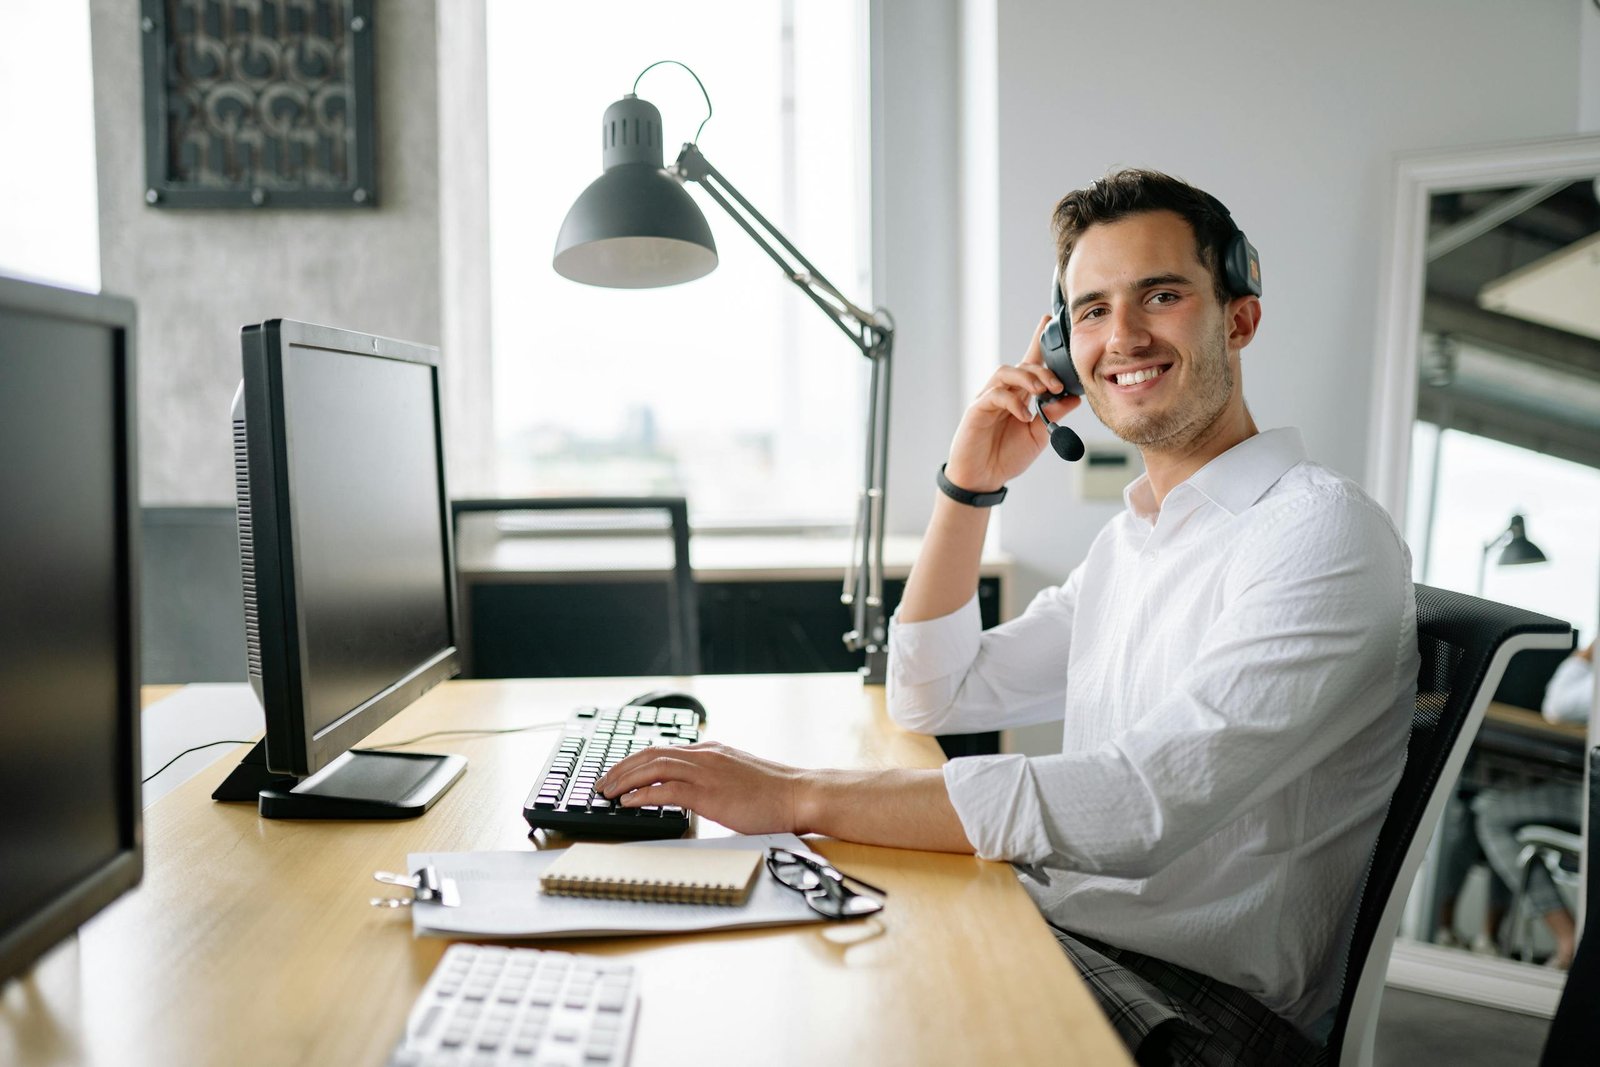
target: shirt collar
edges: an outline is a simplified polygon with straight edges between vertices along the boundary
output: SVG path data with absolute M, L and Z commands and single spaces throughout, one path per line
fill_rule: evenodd
M 1237 515 L 1252 506 L 1289 470 L 1308 458 L 1299 431 L 1294 428 L 1279 428 L 1258 433 L 1216 457 L 1171 492 L 1188 486 L 1231 514 Z M 1158 513 L 1147 474 L 1142 474 L 1124 490 L 1125 505 L 1137 516 L 1153 523 Z

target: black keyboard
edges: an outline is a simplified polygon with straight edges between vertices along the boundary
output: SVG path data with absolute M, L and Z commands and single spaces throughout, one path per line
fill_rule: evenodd
M 595 789 L 595 782 L 623 757 L 652 746 L 662 747 L 691 744 L 699 738 L 699 721 L 695 712 L 683 709 L 630 706 L 621 708 L 580 708 L 574 711 L 561 738 L 524 803 L 524 816 L 531 827 L 580 836 L 662 838 L 679 836 L 689 828 L 690 813 L 681 807 L 651 805 L 629 808 L 602 797 Z

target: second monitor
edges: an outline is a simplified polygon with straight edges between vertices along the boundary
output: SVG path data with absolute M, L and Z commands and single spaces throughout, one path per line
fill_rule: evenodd
M 243 378 L 233 412 L 240 543 L 245 603 L 248 675 L 265 711 L 266 737 L 212 796 L 221 800 L 256 800 L 262 816 L 301 818 L 402 818 L 423 813 L 465 770 L 464 757 L 354 749 L 354 745 L 434 685 L 459 671 L 449 506 L 445 482 L 437 349 L 378 337 L 284 320 L 273 320 L 242 332 Z

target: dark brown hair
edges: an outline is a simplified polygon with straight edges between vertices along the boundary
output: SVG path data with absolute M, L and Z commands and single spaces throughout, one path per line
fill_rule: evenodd
M 1195 235 L 1198 258 L 1212 275 L 1214 292 L 1220 304 L 1226 305 L 1230 297 L 1223 277 L 1222 258 L 1237 228 L 1223 205 L 1211 195 L 1175 177 L 1152 170 L 1127 168 L 1114 171 L 1090 186 L 1070 192 L 1057 203 L 1052 216 L 1058 266 L 1064 278 L 1066 264 L 1080 236 L 1092 225 L 1113 222 L 1132 215 L 1161 210 L 1173 211 L 1187 221 Z

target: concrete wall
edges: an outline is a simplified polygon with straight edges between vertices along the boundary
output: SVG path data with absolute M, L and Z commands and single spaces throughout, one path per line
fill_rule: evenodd
M 437 345 L 443 341 L 452 490 L 459 492 L 480 482 L 490 439 L 486 205 L 481 0 L 451 0 L 448 32 L 438 32 L 434 0 L 389 0 L 375 12 L 380 201 L 376 209 L 185 210 L 150 207 L 145 198 L 139 5 L 123 0 L 91 0 L 102 287 L 137 300 L 142 496 L 151 504 L 227 503 L 233 494 L 228 408 L 239 378 L 240 326 L 276 317 L 300 319 Z

